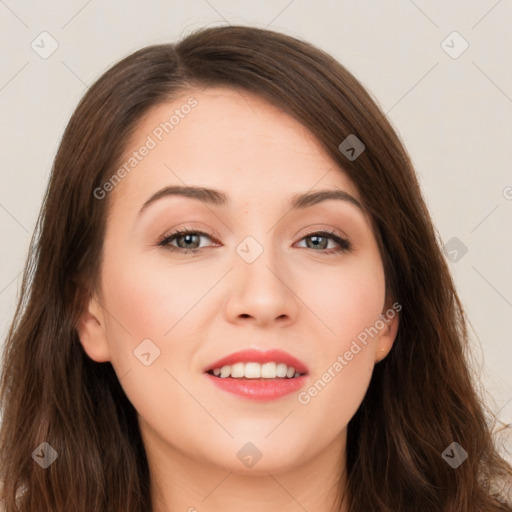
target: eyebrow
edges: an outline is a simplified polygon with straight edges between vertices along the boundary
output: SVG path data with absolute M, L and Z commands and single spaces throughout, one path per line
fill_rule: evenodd
M 150 205 L 165 197 L 176 196 L 191 198 L 216 206 L 223 206 L 229 203 L 226 193 L 213 189 L 201 187 L 181 186 L 168 186 L 154 193 L 143 205 L 139 212 L 140 216 Z M 324 190 L 299 194 L 295 194 L 292 198 L 290 204 L 290 209 L 294 210 L 307 208 L 327 200 L 338 200 L 345 201 L 355 206 L 364 212 L 364 208 L 358 200 L 347 192 L 338 189 L 332 190 Z

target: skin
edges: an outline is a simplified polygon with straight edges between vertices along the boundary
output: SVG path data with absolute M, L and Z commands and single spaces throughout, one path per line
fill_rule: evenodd
M 362 202 L 355 186 L 300 123 L 258 97 L 224 87 L 186 93 L 174 101 L 154 107 L 137 127 L 126 155 L 143 145 L 156 126 L 193 96 L 199 103 L 109 194 L 109 211 L 99 289 L 83 314 L 78 334 L 88 357 L 99 362 L 110 361 L 126 394 L 137 411 L 150 466 L 155 511 L 274 511 L 331 510 L 337 478 L 344 472 L 347 425 L 363 400 L 375 364 L 387 356 L 397 333 L 398 315 L 388 322 L 308 404 L 299 403 L 296 393 L 266 403 L 247 400 L 216 389 L 202 371 L 208 364 L 244 348 L 283 349 L 306 363 L 310 371 L 304 390 L 308 388 L 349 349 L 356 336 L 374 323 L 393 303 L 385 301 L 384 269 L 368 215 L 347 201 L 328 200 L 302 210 L 291 211 L 288 205 L 293 194 L 328 189 L 344 190 Z M 155 201 L 139 216 L 139 209 L 152 194 L 169 185 L 203 186 L 223 191 L 229 197 L 229 205 L 215 206 L 193 198 L 170 196 Z M 189 248 L 200 247 L 198 254 L 173 252 L 157 243 L 161 237 L 186 226 L 209 234 L 188 240 Z M 352 251 L 341 253 L 335 240 L 322 238 L 317 248 L 307 236 L 331 228 L 352 243 Z M 133 355 L 137 345 L 149 337 L 161 353 L 148 367 Z M 235 250 L 248 235 L 261 245 L 263 253 L 250 265 Z M 255 465 L 246 468 L 236 454 L 249 441 L 263 454 Z

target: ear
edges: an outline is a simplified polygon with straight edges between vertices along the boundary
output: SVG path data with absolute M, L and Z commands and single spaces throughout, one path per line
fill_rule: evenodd
M 80 341 L 85 351 L 90 358 L 97 362 L 105 362 L 110 360 L 110 353 L 107 338 L 105 316 L 101 305 L 96 295 L 90 299 L 86 309 L 81 315 L 78 322 L 77 329 Z
M 379 334 L 376 346 L 375 359 L 375 363 L 379 362 L 387 356 L 391 350 L 398 331 L 399 321 L 399 312 L 402 308 L 398 302 L 394 302 L 394 304 L 390 305 L 382 312 L 380 319 L 384 325 L 379 331 Z

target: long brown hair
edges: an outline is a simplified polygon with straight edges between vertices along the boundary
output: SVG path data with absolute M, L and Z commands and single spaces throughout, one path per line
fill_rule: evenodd
M 376 366 L 365 398 L 348 426 L 347 473 L 351 512 L 511 511 L 511 507 L 500 502 L 490 486 L 497 477 L 512 477 L 512 470 L 499 455 L 493 441 L 491 420 L 470 371 L 466 320 L 409 157 L 394 129 L 361 84 L 335 59 L 310 44 L 273 31 L 241 26 L 226 26 L 198 30 L 177 43 L 148 46 L 121 60 L 98 79 L 81 100 L 62 137 L 32 242 L 16 313 L 6 340 L 0 394 L 3 418 L 0 434 L 0 501 L 6 511 L 41 512 L 146 512 L 152 509 L 149 480 L 150 476 L 135 409 L 125 395 L 110 363 L 95 363 L 84 353 L 75 326 L 98 280 L 109 198 L 100 201 L 94 193 L 116 170 L 131 134 L 148 109 L 196 87 L 229 86 L 255 93 L 291 115 L 313 133 L 331 157 L 354 182 L 371 216 L 383 259 L 389 296 L 402 305 L 398 334 L 390 354 Z M 32 454 L 45 441 L 58 453 L 58 460 L 43 471 Z M 464 448 L 469 457 L 455 470 L 441 456 L 454 441 Z M 364 153 L 351 160 L 338 147 L 351 133 L 365 144 Z

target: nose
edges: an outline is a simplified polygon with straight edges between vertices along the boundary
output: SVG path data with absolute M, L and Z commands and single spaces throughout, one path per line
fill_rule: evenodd
M 285 256 L 274 251 L 267 247 L 253 262 L 249 263 L 237 254 L 234 255 L 234 270 L 230 273 L 229 296 L 226 305 L 225 314 L 230 322 L 241 323 L 251 322 L 258 326 L 265 326 L 275 323 L 282 327 L 295 321 L 299 306 L 299 300 L 293 289 L 294 285 L 289 268 L 286 267 Z

